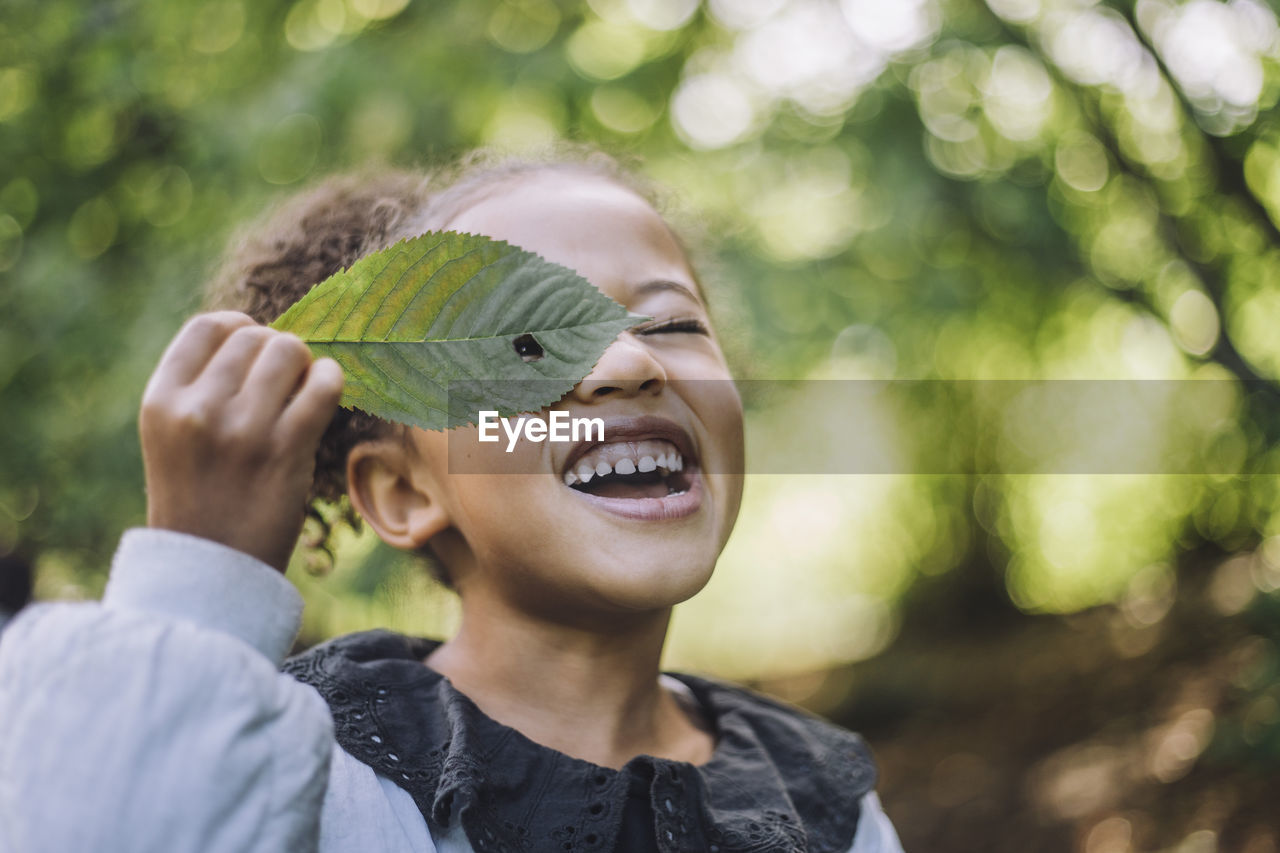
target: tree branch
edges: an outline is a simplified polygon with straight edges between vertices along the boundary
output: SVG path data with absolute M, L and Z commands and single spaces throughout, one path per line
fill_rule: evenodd
M 1075 95 L 1083 116 L 1091 131 L 1112 153 L 1123 172 L 1136 180 L 1149 185 L 1149 178 L 1140 171 L 1143 167 L 1125 157 L 1114 132 L 1105 119 L 1099 96 L 1087 87 L 1069 80 L 1033 39 L 994 15 L 1009 40 L 1022 45 L 1040 57 L 1047 70 L 1059 86 Z M 1157 213 L 1160 228 L 1171 237 L 1171 246 L 1180 258 L 1203 280 L 1210 299 L 1221 319 L 1224 315 L 1223 295 L 1227 287 L 1224 275 L 1216 268 L 1186 255 L 1179 245 L 1175 221 L 1183 221 L 1175 214 L 1171 214 L 1160 204 Z M 1258 384 L 1267 389 L 1267 396 L 1274 406 L 1280 402 L 1280 387 L 1273 378 L 1260 375 L 1242 356 L 1223 323 L 1220 323 L 1220 334 L 1211 358 L 1238 378 L 1250 384 Z M 1117 291 L 1117 295 L 1128 301 L 1140 304 L 1155 316 L 1161 316 L 1145 293 Z M 1268 217 L 1263 217 L 1277 238 L 1273 241 L 1280 245 L 1280 234 Z M 1177 87 L 1167 77 L 1167 71 L 1160 65 L 1167 82 L 1177 92 Z M 1258 204 L 1251 194 L 1247 197 L 1258 208 Z M 1280 432 L 1280 427 L 1269 428 L 1268 432 Z M 1204 135 L 1197 125 L 1191 124 Z
M 1188 121 L 1194 126 L 1201 130 L 1201 137 L 1207 151 L 1211 156 L 1211 163 L 1223 191 L 1228 192 L 1244 205 L 1267 233 L 1272 246 L 1280 246 L 1280 228 L 1248 185 L 1242 164 L 1228 151 L 1224 138 L 1204 131 L 1196 120 L 1197 110 L 1176 81 L 1171 71 L 1145 31 L 1139 26 L 1133 11 L 1133 4 L 1120 4 L 1108 3 L 1107 6 L 1123 16 L 1139 41 L 1153 58 L 1158 68 L 1178 100 Z

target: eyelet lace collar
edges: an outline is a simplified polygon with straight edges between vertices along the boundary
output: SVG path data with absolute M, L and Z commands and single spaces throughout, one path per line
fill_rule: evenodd
M 338 743 L 349 753 L 409 793 L 432 829 L 441 830 L 458 819 L 477 853 L 654 850 L 688 853 L 844 853 L 856 833 L 859 799 L 874 787 L 877 770 L 860 736 L 740 688 L 686 675 L 674 676 L 688 686 L 712 723 L 718 740 L 711 760 L 701 765 L 641 755 L 616 770 L 574 758 L 541 745 L 490 718 L 440 674 L 421 663 L 440 642 L 377 630 L 342 636 L 285 661 L 284 671 L 317 689 L 331 707 Z

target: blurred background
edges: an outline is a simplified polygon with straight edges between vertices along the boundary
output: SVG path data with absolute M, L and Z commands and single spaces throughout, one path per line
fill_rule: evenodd
M 1280 35 L 1275 8 L 1259 0 L 414 0 L 5 0 L 0 16 L 0 579 L 7 598 L 47 598 L 98 597 L 118 533 L 145 517 L 135 413 L 146 378 L 236 226 L 319 175 L 374 163 L 430 166 L 478 144 L 520 149 L 567 137 L 631 158 L 673 192 L 675 223 L 692 236 L 736 374 L 746 379 L 1215 379 L 1226 389 L 1188 431 L 1176 416 L 1149 436 L 1153 447 L 1206 460 L 1205 476 L 959 474 L 752 476 L 738 529 L 708 590 L 676 613 L 667 665 L 745 681 L 864 732 L 882 763 L 881 795 L 909 851 L 1277 852 L 1280 838 L 1280 483 L 1274 475 L 1280 437 L 1280 121 Z M 341 536 L 332 562 L 302 552 L 290 573 L 308 598 L 302 644 L 377 625 L 435 637 L 452 630 L 456 603 L 419 568 L 362 535 Z M 883 429 L 919 452 L 974 425 L 978 401 L 893 415 Z M 796 428 L 797 406 L 749 399 L 751 434 Z

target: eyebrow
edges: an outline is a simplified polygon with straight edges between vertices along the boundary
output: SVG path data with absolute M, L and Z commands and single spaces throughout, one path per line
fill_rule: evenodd
M 701 304 L 698 295 L 686 285 L 674 281 L 662 279 L 657 279 L 644 282 L 637 286 L 635 292 L 637 296 L 645 295 L 652 292 L 673 291 L 686 296 Z

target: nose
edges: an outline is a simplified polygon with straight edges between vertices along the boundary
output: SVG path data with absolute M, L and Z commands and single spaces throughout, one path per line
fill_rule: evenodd
M 629 397 L 645 394 L 655 395 L 661 392 L 667 382 L 666 371 L 650 350 L 630 332 L 624 332 L 606 350 L 590 374 L 573 389 L 572 396 L 581 403 L 592 403 L 611 396 Z

